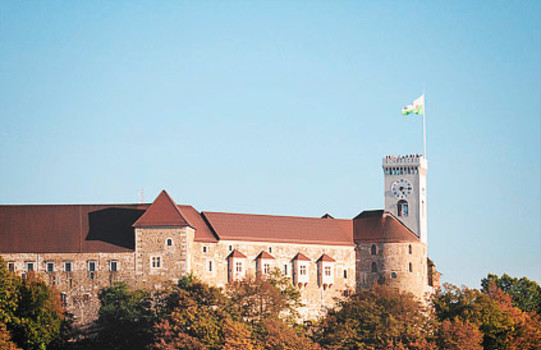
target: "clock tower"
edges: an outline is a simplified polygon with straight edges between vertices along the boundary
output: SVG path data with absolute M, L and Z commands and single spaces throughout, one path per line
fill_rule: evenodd
M 423 243 L 427 244 L 427 192 L 426 188 L 427 160 L 421 155 L 408 155 L 404 156 L 385 156 L 383 159 L 383 167 L 385 182 L 384 194 L 385 198 L 385 210 L 391 212 L 418 236 Z

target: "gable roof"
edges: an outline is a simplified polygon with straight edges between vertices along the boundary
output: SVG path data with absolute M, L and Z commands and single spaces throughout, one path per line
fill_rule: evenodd
M 420 241 L 416 234 L 412 231 L 390 212 L 382 210 L 375 210 L 371 211 L 365 211 L 363 212 L 353 219 L 354 239 L 356 243 L 371 242 L 377 243 L 378 242 L 392 243 L 409 242 L 414 242 L 416 243 Z
M 236 249 L 231 252 L 231 254 L 226 258 L 247 258 L 246 255 L 245 255 Z
M 330 255 L 324 254 L 316 261 L 320 262 L 318 261 L 329 262 L 336 262 L 336 260 L 329 256 Z
M 305 255 L 299 252 L 293 259 L 293 260 L 306 261 L 311 261 L 311 259 L 310 259 Z
M 305 244 L 318 244 L 350 246 L 354 246 L 352 220 L 336 219 L 327 219 L 302 217 L 223 213 L 215 212 L 202 212 L 203 216 L 216 234 L 220 240 L 231 240 L 286 243 Z
M 263 251 L 255 258 L 258 259 L 266 259 L 275 260 L 275 259 L 272 255 L 265 251 Z
M 174 201 L 164 189 L 146 211 L 133 225 L 135 227 L 169 226 L 187 226 L 194 227 L 188 220 Z

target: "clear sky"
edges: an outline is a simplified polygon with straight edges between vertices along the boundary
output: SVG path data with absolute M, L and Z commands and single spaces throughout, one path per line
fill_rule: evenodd
M 446 281 L 476 287 L 488 272 L 541 279 L 541 1 L 191 1 L 92 1 L 0 2 L 0 204 L 89 203 L 137 203 L 141 187 L 148 202 L 165 188 L 178 203 L 194 205 L 198 210 L 312 216 L 328 214 L 349 219 L 365 209 L 384 208 L 382 155 L 422 153 L 422 125 L 420 117 L 402 117 L 399 110 L 426 90 L 427 102 L 429 253 Z

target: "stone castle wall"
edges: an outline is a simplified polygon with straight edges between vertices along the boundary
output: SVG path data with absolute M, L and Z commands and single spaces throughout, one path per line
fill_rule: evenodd
M 387 284 L 400 290 L 409 292 L 422 299 L 424 298 L 427 291 L 428 278 L 427 263 L 427 249 L 425 244 L 421 243 L 376 243 L 372 244 L 359 244 L 356 249 L 357 257 L 357 288 L 360 290 L 366 290 L 371 289 L 374 283 Z M 373 273 L 372 264 L 375 263 L 376 271 Z M 373 255 L 373 246 L 377 247 Z

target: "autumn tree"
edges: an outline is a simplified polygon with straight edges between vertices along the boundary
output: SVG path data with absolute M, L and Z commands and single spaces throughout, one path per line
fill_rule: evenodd
M 484 293 L 488 293 L 490 282 L 494 283 L 497 287 L 510 296 L 514 305 L 523 311 L 527 312 L 534 311 L 541 315 L 541 287 L 534 281 L 532 281 L 525 277 L 520 278 L 515 278 L 505 274 L 500 277 L 494 274 L 488 274 L 488 276 L 481 281 L 482 290 Z
M 31 350 L 36 349 L 43 349 L 60 336 L 60 330 L 63 319 L 63 311 L 60 306 L 58 294 L 33 273 L 29 273 L 24 279 L 8 271 L 4 262 L 0 257 L 0 323 L 4 325 L 11 335 L 12 341 L 22 348 Z
M 397 291 L 387 286 L 377 286 L 371 291 L 362 291 L 341 302 L 322 319 L 317 326 L 314 338 L 327 349 L 428 349 L 435 348 L 428 341 L 433 331 L 433 326 L 430 315 L 413 295 Z
M 152 305 L 152 299 L 148 292 L 140 290 L 130 290 L 124 283 L 118 283 L 111 287 L 102 290 L 99 297 L 101 305 L 97 322 L 98 332 L 95 346 L 103 346 L 109 349 L 143 349 L 152 342 L 152 327 L 156 319 L 156 315 Z

